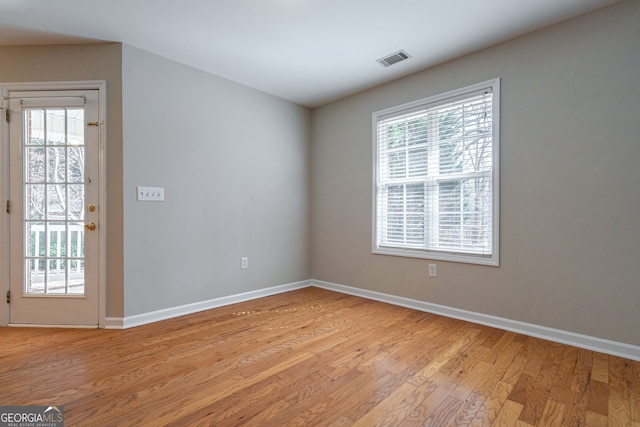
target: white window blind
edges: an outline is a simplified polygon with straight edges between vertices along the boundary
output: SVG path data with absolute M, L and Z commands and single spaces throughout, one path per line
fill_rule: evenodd
M 499 80 L 494 80 L 380 112 L 374 114 L 375 167 L 374 252 L 486 264 L 497 265 L 498 208 L 498 110 Z

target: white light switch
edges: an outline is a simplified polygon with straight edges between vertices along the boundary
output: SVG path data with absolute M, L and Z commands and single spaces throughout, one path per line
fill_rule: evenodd
M 137 186 L 137 201 L 149 201 L 164 202 L 164 187 L 147 187 Z

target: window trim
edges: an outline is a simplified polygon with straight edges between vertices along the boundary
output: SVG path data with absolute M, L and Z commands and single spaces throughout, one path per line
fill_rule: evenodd
M 500 188 L 500 77 L 482 82 L 382 110 L 372 113 L 372 165 L 373 169 L 372 178 L 372 253 L 375 254 L 428 259 L 494 266 L 499 266 Z M 458 252 L 436 251 L 425 249 L 405 248 L 384 246 L 378 245 L 377 239 L 378 233 L 378 199 L 377 188 L 379 171 L 378 170 L 378 149 L 377 132 L 378 122 L 386 117 L 409 112 L 413 109 L 437 107 L 438 104 L 442 104 L 471 95 L 472 93 L 490 88 L 492 92 L 492 192 L 492 230 L 491 255 L 481 255 Z

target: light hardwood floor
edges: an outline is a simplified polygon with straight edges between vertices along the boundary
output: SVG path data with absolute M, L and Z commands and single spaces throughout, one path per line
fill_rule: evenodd
M 375 426 L 415 425 L 452 426 L 640 426 L 640 363 L 621 358 L 315 288 L 308 288 L 122 331 L 0 328 L 0 405 L 64 405 L 66 426 L 81 425 L 110 426 L 240 426 Z

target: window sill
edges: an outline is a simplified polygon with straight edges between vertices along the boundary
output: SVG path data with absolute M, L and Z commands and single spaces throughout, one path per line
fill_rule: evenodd
M 499 267 L 499 259 L 497 254 L 490 256 L 486 256 L 467 254 L 422 250 L 407 248 L 388 248 L 374 247 L 372 251 L 373 254 L 426 259 L 434 260 L 455 262 L 491 266 Z

